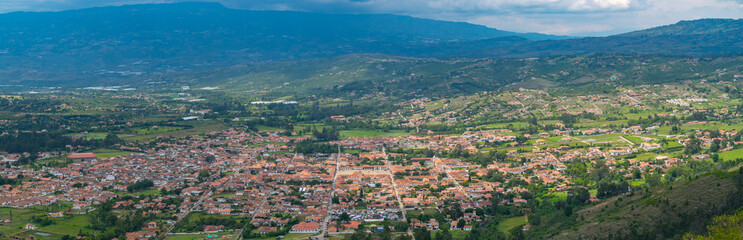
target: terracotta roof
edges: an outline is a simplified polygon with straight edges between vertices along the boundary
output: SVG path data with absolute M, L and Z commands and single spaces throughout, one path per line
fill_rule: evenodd
M 94 153 L 71 153 L 68 157 L 68 158 L 73 159 L 84 159 L 91 158 L 95 158 L 98 156 Z

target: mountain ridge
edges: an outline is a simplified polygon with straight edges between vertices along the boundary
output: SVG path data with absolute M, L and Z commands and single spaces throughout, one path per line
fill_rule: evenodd
M 603 53 L 699 56 L 709 54 L 743 54 L 743 20 L 725 19 L 706 19 L 690 21 L 612 36 L 563 39 L 568 37 L 509 32 L 467 23 L 442 21 L 387 14 L 334 14 L 276 11 L 258 11 L 231 9 L 217 3 L 190 2 L 169 4 L 146 4 L 91 8 L 56 12 L 16 12 L 0 14 L 0 67 L 0 81 L 42 83 L 84 80 L 127 78 L 135 76 L 155 77 L 165 73 L 217 68 L 247 63 L 278 62 L 306 59 L 317 59 L 351 54 L 368 53 L 398 56 L 448 59 L 465 58 L 522 58 Z

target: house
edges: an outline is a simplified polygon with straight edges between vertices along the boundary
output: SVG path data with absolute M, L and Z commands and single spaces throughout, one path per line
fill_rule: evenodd
M 24 229 L 29 230 L 34 230 L 38 228 L 35 225 L 31 224 L 26 224 L 24 227 Z
M 152 229 L 157 228 L 157 223 L 153 221 L 154 222 L 150 222 L 146 224 L 143 228 L 144 229 Z
M 647 143 L 643 142 L 642 144 L 641 142 L 641 147 L 644 149 L 649 151 L 650 150 L 658 149 L 662 147 L 660 144 L 656 143 Z
M 152 231 L 148 231 L 132 232 L 126 233 L 126 239 L 129 240 L 148 240 L 151 238 L 156 237 L 159 231 L 155 230 L 150 230 Z
M 536 142 L 536 144 L 541 145 L 542 145 L 546 144 L 546 140 L 542 139 L 537 139 Z
M 78 161 L 95 160 L 97 157 L 98 156 L 94 153 L 71 153 L 66 157 L 74 161 Z
M 58 212 L 54 213 L 48 213 L 48 216 L 53 218 L 57 218 L 64 217 L 64 216 L 63 212 Z
M 630 148 L 626 147 L 619 147 L 619 148 L 611 150 L 609 150 L 611 156 L 623 156 L 628 155 L 632 153 L 632 151 Z
M 224 227 L 223 225 L 205 225 L 204 228 L 204 232 L 207 233 L 212 233 L 222 231 Z
M 357 229 L 359 226 L 361 222 L 359 221 L 351 221 L 348 223 L 342 224 L 344 228 L 353 229 Z
M 258 234 L 262 234 L 273 233 L 277 231 L 277 227 L 264 226 L 260 226 L 256 231 Z
M 320 225 L 316 222 L 300 222 L 300 223 L 296 225 L 291 229 L 290 233 L 313 233 L 318 232 L 319 226 Z
M 335 116 L 333 116 L 329 117 L 333 120 L 342 121 L 347 121 L 347 118 L 343 115 L 339 115 Z

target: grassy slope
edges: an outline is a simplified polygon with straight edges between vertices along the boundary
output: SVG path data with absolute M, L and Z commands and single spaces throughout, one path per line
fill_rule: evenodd
M 708 219 L 718 213 L 710 212 L 710 209 L 723 207 L 727 197 L 735 191 L 734 173 L 727 174 L 716 174 L 707 175 L 685 183 L 678 183 L 669 188 L 656 189 L 649 193 L 638 193 L 633 196 L 621 196 L 608 199 L 596 205 L 590 206 L 575 213 L 579 222 L 577 226 L 562 231 L 552 238 L 559 239 L 577 239 L 581 237 L 585 239 L 600 238 L 608 238 L 634 235 L 638 233 L 649 232 L 659 234 L 673 223 L 690 218 L 705 219 L 700 223 L 706 223 Z M 689 229 L 698 231 L 703 230 L 703 224 L 697 223 L 691 225 Z

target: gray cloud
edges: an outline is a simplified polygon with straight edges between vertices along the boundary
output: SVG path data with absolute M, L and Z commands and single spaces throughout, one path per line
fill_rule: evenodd
M 390 13 L 443 20 L 464 21 L 511 31 L 574 35 L 603 35 L 674 23 L 675 21 L 703 18 L 743 18 L 743 0 L 201 0 L 221 3 L 228 7 L 234 8 L 260 10 L 285 10 L 336 13 Z M 0 0 L 0 12 L 21 11 L 51 11 L 80 8 L 115 5 L 149 3 L 167 3 L 195 0 Z

